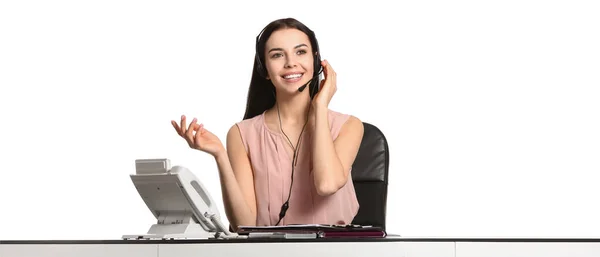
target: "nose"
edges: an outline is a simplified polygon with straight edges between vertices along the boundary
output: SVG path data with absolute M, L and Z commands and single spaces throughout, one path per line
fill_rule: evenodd
M 296 56 L 292 55 L 287 55 L 286 59 L 285 68 L 292 68 L 297 66 L 297 63 Z

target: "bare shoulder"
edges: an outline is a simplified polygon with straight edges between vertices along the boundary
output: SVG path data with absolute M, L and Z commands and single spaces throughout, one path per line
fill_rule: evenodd
M 232 148 L 236 149 L 241 148 L 243 149 L 243 143 L 241 133 L 237 123 L 234 123 L 230 128 L 227 133 L 226 141 L 227 147 L 228 149 Z
M 227 134 L 227 138 L 230 138 L 232 136 L 239 136 L 240 132 L 239 128 L 237 123 L 234 123 L 229 129 Z
M 228 153 L 230 163 L 234 172 L 238 178 L 242 174 L 252 174 L 248 148 L 245 143 L 237 123 L 232 125 L 227 134 L 227 155 Z
M 341 128 L 340 133 L 348 134 L 352 134 L 356 136 L 357 137 L 362 138 L 362 137 L 364 130 L 364 126 L 362 121 L 357 117 L 353 115 L 347 115 L 349 116 L 345 123 L 343 124 Z
M 363 130 L 364 128 L 363 123 L 358 117 L 351 115 L 350 114 L 348 120 L 344 123 L 343 128 L 347 129 L 356 130 Z

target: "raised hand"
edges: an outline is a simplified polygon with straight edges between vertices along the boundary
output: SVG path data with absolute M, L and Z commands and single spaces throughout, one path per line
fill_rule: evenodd
M 180 124 L 173 120 L 172 119 L 171 123 L 179 135 L 186 140 L 190 148 L 199 150 L 210 154 L 216 156 L 220 152 L 224 150 L 223 144 L 222 143 L 217 136 L 212 133 L 204 128 L 203 124 L 198 124 L 195 117 L 189 125 L 190 126 L 186 126 L 186 116 L 182 114 Z
M 321 82 L 318 93 L 314 96 L 313 104 L 314 108 L 327 108 L 331 100 L 337 89 L 336 73 L 331 66 L 327 60 L 323 60 L 321 63 L 323 67 L 323 71 L 325 78 Z

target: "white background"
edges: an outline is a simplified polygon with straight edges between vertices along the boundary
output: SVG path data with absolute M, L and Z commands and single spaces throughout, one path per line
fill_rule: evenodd
M 0 239 L 113 239 L 125 234 L 144 233 L 154 221 L 128 177 L 134 172 L 135 158 L 170 158 L 174 164 L 190 167 L 210 189 L 215 200 L 222 203 L 215 161 L 207 154 L 189 149 L 169 123 L 183 114 L 197 118 L 224 141 L 227 129 L 242 118 L 253 62 L 255 37 L 270 20 L 294 16 L 316 32 L 324 59 L 328 59 L 338 75 L 338 90 L 329 108 L 354 115 L 379 127 L 388 137 L 391 158 L 388 212 L 388 231 L 410 237 L 600 237 L 599 179 L 600 157 L 600 9 L 596 1 L 370 1 L 366 2 L 312 1 L 3 1 L 0 5 L 0 161 Z

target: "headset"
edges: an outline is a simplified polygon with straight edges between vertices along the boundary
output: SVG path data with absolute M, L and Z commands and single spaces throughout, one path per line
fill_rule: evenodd
M 314 67 L 315 75 L 306 83 L 298 88 L 298 92 L 302 92 L 311 82 L 312 84 L 311 91 L 309 91 L 311 102 L 315 94 L 320 90 L 319 85 L 320 82 L 317 78 L 323 73 L 323 68 L 321 64 L 320 52 L 315 34 L 312 30 L 308 29 L 308 37 L 316 54 L 314 54 Z M 310 112 L 310 108 L 307 114 L 306 121 L 300 133 L 296 147 L 294 147 L 289 138 L 283 130 L 278 105 L 277 103 L 277 108 L 280 128 L 285 137 L 287 138 L 288 142 L 294 151 L 292 165 L 290 188 L 287 199 L 282 206 L 279 215 L 279 219 L 275 226 L 277 226 L 285 216 L 286 213 L 289 207 L 289 202 L 291 195 L 294 178 L 294 173 L 297 160 L 299 146 L 303 133 L 308 122 L 308 115 Z M 257 73 L 263 78 L 267 77 L 266 67 L 261 60 L 260 49 L 260 39 L 266 27 L 256 36 L 256 49 L 255 58 Z M 275 97 L 275 90 L 272 91 Z M 309 104 L 309 108 L 313 105 Z M 313 80 L 317 79 L 317 82 Z
M 310 94 L 311 100 L 319 89 L 319 80 L 315 81 L 323 72 L 323 68 L 321 62 L 320 52 L 317 40 L 315 34 L 312 30 L 308 29 L 308 36 L 312 46 L 314 52 L 315 52 L 313 61 L 314 65 L 313 69 L 316 73 L 309 81 L 298 88 L 298 92 L 302 92 L 311 82 L 313 86 Z M 255 56 L 256 68 L 258 74 L 263 78 L 267 78 L 267 72 L 266 67 L 261 60 L 260 50 L 260 39 L 266 27 L 256 36 L 256 52 Z

